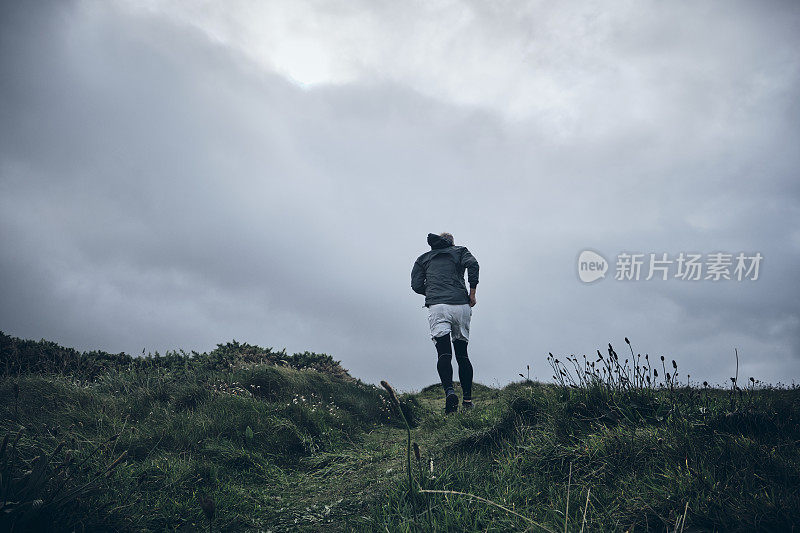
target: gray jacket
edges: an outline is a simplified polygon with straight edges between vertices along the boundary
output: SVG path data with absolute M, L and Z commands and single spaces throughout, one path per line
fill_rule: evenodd
M 470 288 L 477 287 L 479 275 L 479 264 L 466 247 L 454 246 L 438 235 L 430 233 L 426 239 L 432 250 L 421 255 L 414 264 L 411 275 L 411 286 L 413 291 L 425 296 L 425 306 L 442 303 L 459 305 L 469 303 L 469 297 L 464 280 L 465 268 L 468 272 L 468 280 Z

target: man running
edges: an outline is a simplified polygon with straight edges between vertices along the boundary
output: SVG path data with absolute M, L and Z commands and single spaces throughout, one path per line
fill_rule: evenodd
M 466 247 L 454 246 L 454 238 L 450 233 L 430 234 L 426 237 L 431 250 L 421 255 L 414 264 L 411 275 L 412 291 L 425 296 L 425 305 L 429 311 L 429 322 L 432 340 L 435 344 L 438 356 L 437 368 L 445 394 L 445 413 L 452 413 L 458 409 L 458 397 L 454 391 L 452 379 L 453 374 L 451 361 L 453 350 L 458 364 L 459 378 L 463 393 L 463 409 L 473 408 L 471 396 L 473 369 L 467 353 L 467 348 L 472 307 L 476 305 L 475 293 L 479 275 L 479 264 Z M 464 280 L 465 268 L 468 272 L 469 294 L 466 288 Z

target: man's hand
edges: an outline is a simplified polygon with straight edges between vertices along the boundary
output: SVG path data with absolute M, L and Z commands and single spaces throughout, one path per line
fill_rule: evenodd
M 471 288 L 469 295 L 469 303 L 470 307 L 474 307 L 477 303 L 476 298 L 476 290 L 475 288 Z

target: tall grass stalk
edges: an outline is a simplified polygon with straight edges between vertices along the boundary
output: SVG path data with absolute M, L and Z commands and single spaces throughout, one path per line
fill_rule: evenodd
M 411 431 L 410 426 L 403 412 L 398 398 L 394 390 L 388 382 L 382 379 L 381 384 L 387 391 L 400 416 L 404 423 L 407 431 L 407 449 L 406 454 L 407 458 L 408 488 L 409 494 L 413 494 L 414 490 L 411 462 Z

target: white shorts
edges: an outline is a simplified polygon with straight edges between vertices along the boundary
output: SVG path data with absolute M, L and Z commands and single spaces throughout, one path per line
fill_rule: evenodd
M 469 304 L 454 305 L 450 304 L 433 304 L 428 307 L 429 313 L 429 322 L 432 340 L 435 342 L 435 338 L 450 333 L 452 340 L 461 340 L 468 341 L 469 337 L 470 321 L 472 313 L 472 309 Z

